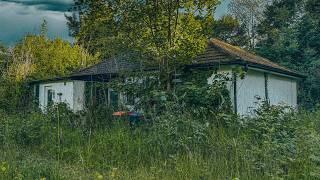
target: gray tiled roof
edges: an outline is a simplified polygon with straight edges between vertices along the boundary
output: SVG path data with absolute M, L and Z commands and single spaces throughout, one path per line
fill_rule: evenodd
M 299 77 L 303 77 L 305 76 L 296 72 L 285 67 L 279 65 L 267 59 L 246 51 L 236 46 L 231 45 L 225 42 L 221 41 L 217 39 L 213 39 L 209 41 L 208 47 L 203 54 L 198 55 L 193 62 L 193 66 L 197 66 L 209 64 L 229 64 L 233 63 L 246 64 L 260 68 L 281 73 Z
M 135 60 L 130 59 L 130 55 L 121 55 L 123 56 L 119 56 L 116 58 L 111 58 L 103 61 L 97 64 L 74 73 L 70 75 L 73 76 L 81 76 L 90 75 L 109 74 L 114 74 L 122 72 L 140 70 L 138 69 L 143 68 L 142 63 L 139 62 Z
M 217 64 L 239 64 L 246 65 L 276 72 L 298 77 L 305 77 L 298 73 L 288 69 L 273 62 L 267 59 L 248 52 L 238 47 L 229 44 L 224 42 L 217 39 L 213 39 L 209 41 L 208 47 L 205 52 L 201 54 L 195 58 L 192 64 L 193 67 L 202 66 L 212 65 Z M 105 74 L 116 74 L 122 72 L 133 71 L 137 70 L 142 69 L 146 70 L 145 66 L 142 66 L 142 62 L 134 60 L 134 56 L 130 56 L 130 54 L 115 57 L 101 62 L 93 66 L 84 69 L 78 72 L 72 74 L 71 77 L 78 76 L 94 75 Z

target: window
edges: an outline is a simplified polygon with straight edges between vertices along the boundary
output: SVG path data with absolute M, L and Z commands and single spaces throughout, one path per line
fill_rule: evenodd
M 110 91 L 110 104 L 115 107 L 119 106 L 118 105 L 119 96 L 118 92 L 111 90 Z
M 48 93 L 47 100 L 47 104 L 48 106 L 53 105 L 54 101 L 53 101 L 55 98 L 55 91 L 51 89 L 50 89 L 46 92 Z
M 85 86 L 85 102 L 87 107 L 89 107 L 99 105 L 104 105 L 108 104 L 108 89 L 104 83 L 94 82 L 87 82 Z
M 135 105 L 135 98 L 134 94 L 130 93 L 129 93 L 127 94 L 126 95 L 126 105 Z

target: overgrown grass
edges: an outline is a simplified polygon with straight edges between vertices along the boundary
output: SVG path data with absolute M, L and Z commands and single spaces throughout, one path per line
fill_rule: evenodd
M 132 126 L 123 118 L 114 118 L 106 114 L 93 120 L 86 115 L 75 115 L 64 109 L 54 109 L 46 115 L 37 112 L 21 115 L 8 115 L 2 111 L 0 121 L 0 179 L 152 179 L 267 179 L 274 178 L 297 179 L 315 179 L 320 178 L 320 111 L 312 112 L 288 113 L 281 107 L 262 107 L 255 118 L 240 118 L 222 114 L 213 116 L 202 117 L 186 112 L 180 114 L 167 112 L 149 122 Z M 99 124 L 99 126 L 93 126 L 89 123 Z

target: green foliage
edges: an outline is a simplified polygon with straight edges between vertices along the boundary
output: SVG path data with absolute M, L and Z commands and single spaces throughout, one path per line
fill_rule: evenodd
M 209 37 L 212 33 L 213 15 L 214 10 L 218 3 L 218 0 L 196 1 L 191 0 L 181 1 L 168 0 L 166 1 L 138 1 L 134 0 L 124 1 L 109 1 L 97 0 L 81 1 L 75 0 L 75 13 L 79 12 L 80 16 L 68 17 L 70 28 L 72 32 L 78 32 L 76 36 L 78 43 L 82 45 L 91 52 L 95 53 L 97 52 L 101 53 L 103 57 L 107 58 L 128 52 L 140 52 L 142 61 L 159 68 L 161 88 L 165 90 L 171 90 L 171 76 L 175 69 L 182 65 L 190 63 L 195 56 L 204 51 L 207 45 Z
M 1 48 L 0 53 L 0 67 L 1 71 L 0 84 L 0 106 L 9 112 L 22 110 L 23 108 L 32 106 L 32 89 L 28 83 L 32 80 L 35 80 L 66 76 L 75 71 L 93 64 L 98 61 L 98 55 L 94 56 L 90 55 L 86 50 L 77 45 L 72 46 L 69 42 L 64 41 L 60 39 L 51 40 L 46 37 L 44 33 L 40 35 L 29 35 L 27 36 L 9 52 L 4 49 L 6 48 Z
M 170 84 L 174 91 L 164 91 L 159 84 L 159 78 L 157 77 L 157 73 L 134 73 L 128 74 L 124 77 L 120 77 L 108 83 L 102 83 L 98 85 L 105 89 L 110 88 L 119 92 L 130 94 L 136 98 L 136 102 L 134 106 L 135 110 L 143 112 L 147 117 L 160 115 L 166 113 L 166 111 L 187 112 L 191 112 L 195 115 L 200 116 L 205 116 L 212 113 L 228 113 L 232 114 L 231 107 L 231 101 L 229 97 L 229 92 L 226 87 L 226 86 L 230 79 L 221 74 L 217 74 L 212 71 L 200 70 L 193 70 L 189 71 L 181 72 L 181 79 L 182 83 L 175 83 L 173 82 Z M 211 78 L 212 82 L 208 84 L 207 77 Z M 102 95 L 99 99 L 103 99 L 103 92 Z M 117 107 L 121 109 L 126 107 Z M 93 89 L 94 93 L 97 90 Z
M 13 137 L 15 142 L 20 145 L 37 145 L 41 144 L 42 137 L 43 137 L 46 132 L 45 129 L 41 129 L 44 127 L 44 123 L 46 122 L 44 118 L 41 114 L 35 113 L 34 113 L 30 115 L 28 119 L 22 117 L 20 121 L 15 120 L 11 122 L 16 123 L 16 124 L 10 126 L 15 127 L 15 128 L 13 132 Z
M 289 166 L 294 159 L 297 154 L 297 144 L 298 122 L 299 120 L 294 114 L 290 107 L 274 106 L 270 106 L 267 104 L 263 104 L 261 109 L 256 112 L 256 117 L 248 119 L 245 125 L 245 129 L 247 129 L 250 136 L 252 145 L 250 149 L 252 153 L 256 155 L 254 160 L 256 165 L 256 168 L 265 172 L 269 176 L 284 176 L 288 174 Z
M 319 80 L 319 61 L 320 57 L 319 44 L 320 33 L 319 29 L 320 21 L 319 11 L 315 8 L 319 6 L 319 2 L 311 0 L 303 1 L 299 0 L 289 1 L 280 0 L 274 2 L 268 6 L 264 14 L 264 20 L 259 24 L 258 31 L 259 35 L 262 39 L 258 44 L 256 49 L 257 53 L 272 60 L 304 74 L 308 76 L 301 85 L 299 96 L 300 101 L 302 105 L 308 108 L 314 108 L 319 101 L 319 89 L 320 85 Z
M 5 78 L 9 80 L 20 82 L 26 80 L 43 79 L 55 77 L 60 76 L 65 76 L 75 71 L 93 64 L 97 62 L 97 56 L 93 57 L 78 45 L 73 46 L 68 42 L 64 41 L 60 39 L 51 40 L 46 37 L 42 35 L 38 36 L 33 35 L 29 35 L 24 38 L 21 43 L 20 43 L 14 47 L 12 57 L 8 63 L 8 70 L 5 74 Z
M 177 72 L 179 64 L 187 63 L 207 46 L 207 35 L 213 34 L 209 27 L 215 27 L 216 35 L 239 42 L 241 35 L 228 36 L 239 32 L 239 24 L 232 17 L 225 17 L 213 24 L 212 13 L 218 1 L 103 1 L 86 1 L 78 0 L 76 6 L 79 16 L 69 17 L 69 25 L 80 29 L 72 29 L 80 45 L 72 46 L 68 43 L 58 39 L 50 40 L 45 37 L 46 25 L 44 21 L 41 36 L 28 36 L 14 48 L 12 54 L 0 65 L 6 68 L 0 82 L 0 108 L 6 111 L 0 113 L 0 179 L 162 179 L 320 179 L 320 109 L 313 112 L 294 112 L 286 107 L 263 104 L 253 117 L 238 117 L 231 112 L 231 105 L 226 85 L 230 79 L 226 76 L 215 74 L 210 71 L 195 71 L 185 72 L 181 78 L 182 84 L 172 83 L 172 74 Z M 90 52 L 103 52 L 104 58 L 128 51 L 141 52 L 138 56 L 149 57 L 153 64 L 159 64 L 161 73 L 150 74 L 138 72 L 130 74 L 120 74 L 116 80 L 106 84 L 97 83 L 91 90 L 95 92 L 93 96 L 104 93 L 105 88 L 111 88 L 121 92 L 131 93 L 140 98 L 136 109 L 144 113 L 144 120 L 134 126 L 128 122 L 128 118 L 111 116 L 114 109 L 105 105 L 97 106 L 98 103 L 90 102 L 85 112 L 75 114 L 64 104 L 54 105 L 44 114 L 30 108 L 17 108 L 30 106 L 30 90 L 24 81 L 67 75 L 71 72 L 94 63 L 98 60 L 80 47 L 81 44 Z M 261 24 L 260 35 L 269 38 L 260 40 L 259 52 L 269 57 L 281 57 L 281 63 L 300 68 L 313 74 L 317 74 L 319 49 L 318 32 L 319 19 L 316 0 L 308 0 L 301 18 L 296 19 L 296 1 L 275 1 L 266 11 L 267 18 Z M 307 98 L 318 98 L 317 75 L 313 79 L 305 80 Z M 247 26 L 251 38 L 255 38 L 255 24 Z M 132 77 L 131 83 L 123 83 L 127 80 L 122 75 Z M 11 110 L 21 110 L 15 116 Z M 206 83 L 211 75 L 212 84 Z M 251 13 L 248 19 L 255 20 Z M 302 57 L 301 61 L 297 61 L 295 57 Z M 92 101 L 101 99 L 91 97 Z M 244 73 L 239 69 L 240 77 Z
M 6 110 L 6 112 L 15 112 L 20 111 L 18 112 L 23 112 L 28 110 L 26 107 L 32 108 L 34 106 L 32 97 L 32 91 L 30 87 L 26 82 L 20 82 L 10 81 L 6 79 L 0 79 L 0 103 L 1 109 Z
M 70 29 L 74 32 L 80 31 L 76 34 L 79 39 L 80 43 L 88 42 L 88 49 L 94 52 L 106 53 L 107 57 L 122 49 L 121 47 L 132 47 L 152 54 L 159 58 L 170 55 L 171 56 L 175 55 L 179 58 L 180 54 L 184 56 L 199 50 L 193 49 L 200 47 L 201 41 L 207 41 L 203 33 L 206 27 L 212 20 L 213 9 L 217 4 L 217 0 L 203 1 L 167 1 L 155 2 L 151 1 L 141 2 L 132 0 L 115 2 L 111 1 L 100 1 L 75 1 L 75 13 L 80 12 L 80 19 L 69 17 Z M 79 26 L 77 23 L 71 23 L 75 21 L 81 21 L 80 25 L 80 29 L 76 30 Z M 113 46 L 108 48 L 111 44 Z
M 43 36 L 47 36 L 48 28 L 48 22 L 44 19 L 40 27 L 40 35 Z
M 0 41 L 0 77 L 1 77 L 4 70 L 9 57 L 8 58 L 9 54 L 8 50 Z
M 234 45 L 242 47 L 247 47 L 248 45 L 249 40 L 244 27 L 240 24 L 239 20 L 229 15 L 227 15 L 223 16 L 214 22 L 213 31 L 213 37 L 215 37 L 222 40 Z
M 208 145 L 209 132 L 208 123 L 203 123 L 201 120 L 193 118 L 193 114 L 184 113 L 180 116 L 176 116 L 169 113 L 158 117 L 153 121 L 153 125 L 151 129 L 152 134 L 151 143 L 155 146 L 160 145 L 164 154 L 167 154 L 168 156 L 177 154 L 178 153 L 192 153 L 193 150 L 200 151 L 204 151 L 208 148 L 209 144 Z
M 51 122 L 58 123 L 58 120 L 61 125 L 69 128 L 72 129 L 82 126 L 84 122 L 81 122 L 81 113 L 83 112 L 80 112 L 76 114 L 71 110 L 67 104 L 63 103 L 58 103 L 60 104 L 54 104 L 47 108 L 47 117 Z
M 133 179 L 166 178 L 174 177 L 180 179 L 200 178 L 209 179 L 234 178 L 245 179 L 264 179 L 277 178 L 300 179 L 314 179 L 319 178 L 319 153 L 320 147 L 319 124 L 319 111 L 295 113 L 285 107 L 264 105 L 257 112 L 255 117 L 247 118 L 235 118 L 231 119 L 227 116 L 219 116 L 214 114 L 204 117 L 195 117 L 192 112 L 167 112 L 155 117 L 152 122 L 139 126 L 131 127 L 121 118 L 113 118 L 108 125 L 102 125 L 98 129 L 82 126 L 74 126 L 69 123 L 75 116 L 62 106 L 45 115 L 34 112 L 29 114 L 12 116 L 1 112 L 0 125 L 0 138 L 1 142 L 0 161 L 0 179 L 12 179 L 18 177 L 30 179 L 39 179 L 44 177 L 48 179 L 60 178 L 64 179 L 85 178 L 114 178 Z M 230 124 L 213 123 L 216 121 L 228 121 Z M 73 120 L 84 118 L 78 117 Z
M 231 115 L 231 101 L 229 97 L 229 92 L 226 85 L 231 80 L 223 74 L 217 74 L 210 71 L 194 71 L 185 76 L 183 80 L 184 82 L 183 84 L 177 87 L 177 95 L 179 100 L 183 104 L 183 108 L 188 111 L 192 111 L 196 112 L 199 108 L 198 114 L 208 114 L 204 112 L 216 113 L 219 112 L 225 113 L 229 112 Z M 207 76 L 212 79 L 212 83 L 208 84 Z

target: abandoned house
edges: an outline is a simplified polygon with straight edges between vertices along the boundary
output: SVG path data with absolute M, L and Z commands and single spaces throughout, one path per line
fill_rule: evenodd
M 207 48 L 204 53 L 196 57 L 187 68 L 206 69 L 216 69 L 218 73 L 225 73 L 231 76 L 232 80 L 227 85 L 232 103 L 235 112 L 241 115 L 246 115 L 252 112 L 253 109 L 257 107 L 257 96 L 261 99 L 266 100 L 271 104 L 275 105 L 280 104 L 285 104 L 294 108 L 297 107 L 297 97 L 298 81 L 305 76 L 274 63 L 269 60 L 250 53 L 229 44 L 216 39 L 210 40 Z M 85 108 L 86 99 L 85 94 L 87 90 L 88 84 L 97 81 L 108 82 L 114 78 L 120 72 L 132 71 L 133 69 L 140 68 L 138 64 L 130 63 L 129 57 L 123 56 L 103 61 L 93 66 L 72 74 L 68 77 L 37 81 L 33 82 L 35 95 L 38 99 L 39 107 L 44 111 L 50 103 L 65 102 L 74 112 L 86 109 Z M 129 97 L 125 96 L 124 93 L 116 92 L 109 88 L 105 94 L 108 104 L 132 104 Z M 245 77 L 241 78 L 237 76 L 235 70 L 238 67 L 245 69 Z M 211 83 L 213 77 L 208 77 L 208 83 Z

